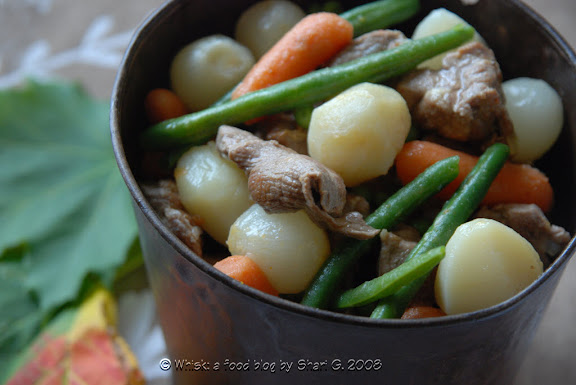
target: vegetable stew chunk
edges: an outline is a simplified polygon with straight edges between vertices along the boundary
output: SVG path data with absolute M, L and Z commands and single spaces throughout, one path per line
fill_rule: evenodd
M 500 204 L 490 207 L 482 207 L 476 214 L 476 218 L 486 218 L 495 220 L 513 229 L 530 242 L 538 253 L 545 267 L 547 267 L 553 260 L 554 256 L 558 254 L 567 244 L 570 240 L 570 235 L 564 228 L 550 223 L 542 211 L 537 205 L 531 204 Z
M 492 51 L 482 43 L 474 42 L 466 44 L 444 58 L 442 70 L 422 70 L 413 72 L 400 81 L 396 88 L 406 100 L 416 123 L 424 129 L 435 131 L 441 136 L 458 141 L 473 141 L 492 142 L 513 135 L 513 126 L 504 105 L 504 98 L 501 85 L 502 73 Z
M 255 204 L 239 217 L 231 227 L 227 243 L 230 253 L 245 255 L 254 261 L 260 268 L 271 284 L 280 294 L 295 294 L 305 290 L 330 253 L 330 242 L 327 232 L 314 223 L 304 210 L 287 213 L 267 213 L 259 204 Z
M 246 175 L 237 165 L 219 154 L 215 142 L 211 141 L 205 145 L 192 147 L 181 156 L 174 170 L 174 176 L 182 204 L 188 212 L 201 218 L 201 228 L 221 245 L 225 243 L 231 226 L 238 217 L 253 204 L 248 189 Z
M 538 254 L 528 241 L 512 229 L 492 219 L 478 218 L 463 224 L 458 227 L 447 243 L 445 257 L 439 264 L 436 276 L 435 287 L 436 299 L 441 309 L 449 315 L 470 312 L 493 306 L 512 297 L 530 285 L 542 274 L 543 266 Z
M 170 79 L 172 88 L 190 111 L 197 111 L 208 107 L 221 98 L 231 88 L 238 84 L 255 63 L 254 58 L 250 50 L 229 37 L 222 35 L 211 35 L 199 39 L 182 48 L 174 58 L 170 68 Z
M 251 198 L 269 213 L 293 212 L 304 208 L 314 222 L 337 232 L 360 239 L 368 239 L 373 237 L 379 232 L 365 223 L 360 213 L 356 212 L 345 213 L 344 208 L 346 201 L 346 189 L 341 177 L 334 172 L 308 156 L 302 155 L 273 141 L 265 141 L 244 130 L 229 126 L 220 126 L 216 140 L 217 149 L 235 163 L 248 174 L 248 184 Z
M 411 126 L 411 116 L 406 102 L 396 90 L 386 86 L 364 82 L 351 87 L 313 110 L 307 137 L 308 152 L 310 156 L 328 167 L 340 175 L 347 187 L 352 187 L 388 173 L 394 162 L 395 158 L 405 142 Z

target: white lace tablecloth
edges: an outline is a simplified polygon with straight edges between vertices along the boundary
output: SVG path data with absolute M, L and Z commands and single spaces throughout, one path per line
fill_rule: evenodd
M 15 86 L 27 78 L 61 78 L 78 81 L 94 96 L 106 100 L 110 96 L 116 72 L 124 51 L 135 29 L 152 10 L 162 4 L 161 0 L 0 0 L 0 89 Z M 571 261 L 540 328 L 515 385 L 548 384 L 576 384 L 576 328 L 576 260 Z M 162 334 L 157 324 L 151 292 L 145 291 L 126 295 L 119 300 L 119 329 L 134 350 L 149 384 L 167 384 L 169 372 L 160 371 L 159 362 L 166 354 Z M 550 20 L 572 45 L 576 47 L 576 0 L 525 0 Z

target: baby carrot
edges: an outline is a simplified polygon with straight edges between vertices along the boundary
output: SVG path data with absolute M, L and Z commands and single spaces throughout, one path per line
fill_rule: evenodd
M 551 209 L 553 202 L 553 191 L 548 179 L 541 171 L 526 164 L 518 164 L 507 162 L 502 169 L 490 187 L 483 201 L 487 205 L 499 203 L 532 203 L 538 205 L 545 213 Z M 435 143 L 423 141 L 413 141 L 405 144 L 396 159 L 396 168 L 399 177 L 404 184 L 409 182 L 430 165 L 442 159 L 456 155 L 460 157 L 459 167 L 460 171 L 458 177 L 441 191 L 437 197 L 447 200 L 456 190 L 478 161 L 478 157 L 448 148 Z
M 145 107 L 148 118 L 153 123 L 158 123 L 170 119 L 176 118 L 185 115 L 189 112 L 181 100 L 173 91 L 167 89 L 157 88 L 159 89 L 154 89 L 147 94 L 145 101 Z
M 313 13 L 304 18 L 289 31 L 258 61 L 235 89 L 232 95 L 232 100 L 250 92 L 265 88 L 278 83 L 301 76 L 315 69 L 328 60 L 350 43 L 353 37 L 353 28 L 352 24 L 338 15 L 327 12 Z
M 278 291 L 273 287 L 264 273 L 258 265 L 253 260 L 248 257 L 240 255 L 234 255 L 223 259 L 214 264 L 214 267 L 229 276 L 249 286 L 269 294 L 276 296 L 278 295 Z

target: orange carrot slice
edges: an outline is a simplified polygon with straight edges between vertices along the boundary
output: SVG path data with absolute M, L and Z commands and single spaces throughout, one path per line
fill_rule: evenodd
M 269 294 L 276 296 L 278 295 L 278 291 L 273 287 L 264 273 L 258 265 L 253 260 L 248 257 L 240 255 L 234 255 L 223 259 L 214 264 L 214 267 L 229 276 L 249 286 Z
M 233 92 L 232 99 L 237 98 L 249 92 L 265 88 L 270 86 L 308 73 L 327 61 L 350 43 L 353 37 L 353 27 L 348 21 L 333 13 L 325 12 L 320 12 L 306 16 L 281 38 L 253 67 Z
M 527 164 L 518 164 L 507 162 L 494 181 L 483 201 L 487 206 L 499 203 L 525 203 L 538 205 L 544 212 L 548 212 L 553 204 L 553 190 L 546 175 L 537 169 Z M 429 166 L 442 159 L 456 155 L 460 157 L 459 167 L 460 171 L 458 177 L 438 194 L 438 197 L 445 200 L 449 199 L 478 161 L 478 157 L 434 143 L 425 141 L 412 141 L 405 144 L 403 148 L 397 156 L 395 162 L 397 173 L 403 184 L 408 183 Z
M 171 90 L 158 88 L 151 91 L 147 95 L 145 101 L 145 109 L 149 120 L 153 123 L 157 123 L 184 115 L 188 113 L 188 110 L 178 96 Z

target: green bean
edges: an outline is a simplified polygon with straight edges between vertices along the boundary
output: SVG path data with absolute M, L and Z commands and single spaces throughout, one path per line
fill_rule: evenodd
M 407 258 L 407 261 L 433 248 L 445 245 L 453 234 L 457 227 L 466 221 L 478 207 L 493 181 L 499 173 L 509 154 L 509 149 L 507 145 L 500 143 L 496 143 L 487 149 L 479 159 L 476 165 L 455 193 L 445 204 L 431 226 Z M 397 318 L 401 316 L 405 308 L 424 282 L 427 276 L 423 276 L 410 284 L 402 288 L 396 293 L 382 300 L 372 314 L 371 318 Z
M 340 14 L 340 16 L 348 20 L 354 26 L 354 36 L 356 37 L 368 32 L 378 29 L 383 29 L 406 20 L 415 15 L 420 9 L 420 0 L 380 0 L 356 7 L 350 10 Z
M 398 290 L 417 279 L 428 274 L 440 261 L 445 256 L 445 246 L 440 246 L 429 250 L 414 257 L 404 263 L 382 275 L 372 280 L 365 282 L 357 287 L 343 293 L 338 299 L 336 303 L 336 308 L 344 308 L 369 304 L 380 298 L 394 294 Z
M 307 106 L 299 107 L 298 109 L 294 110 L 294 117 L 296 121 L 297 124 L 301 127 L 306 130 L 308 130 L 311 120 L 312 113 L 314 109 L 315 108 L 311 105 Z
M 430 197 L 438 192 L 446 185 L 456 178 L 458 174 L 458 157 L 451 157 L 438 162 L 428 168 L 407 185 L 403 187 L 394 194 L 375 211 L 366 218 L 366 223 L 377 229 L 391 228 L 408 215 Z M 340 285 L 345 274 L 358 259 L 370 249 L 375 239 L 361 241 L 351 239 L 347 239 L 342 246 L 336 249 L 321 268 L 307 290 L 301 303 L 313 307 L 326 308 L 334 293 Z
M 381 319 L 400 318 L 412 299 L 416 294 L 427 279 L 428 275 L 423 276 L 418 278 L 411 283 L 399 289 L 397 292 L 390 296 L 380 300 L 370 316 L 370 318 Z
M 173 146 L 187 144 L 201 144 L 211 139 L 217 132 L 219 126 L 223 124 L 238 124 L 262 116 L 277 113 L 320 102 L 339 93 L 356 84 L 367 81 L 378 83 L 411 70 L 423 61 L 440 53 L 458 46 L 471 38 L 475 30 L 469 26 L 459 25 L 450 30 L 431 36 L 405 43 L 393 49 L 372 54 L 347 63 L 311 72 L 303 76 L 280 83 L 264 89 L 252 92 L 231 101 L 194 113 L 159 123 L 146 129 L 140 138 L 142 147 L 146 149 L 168 148 Z

